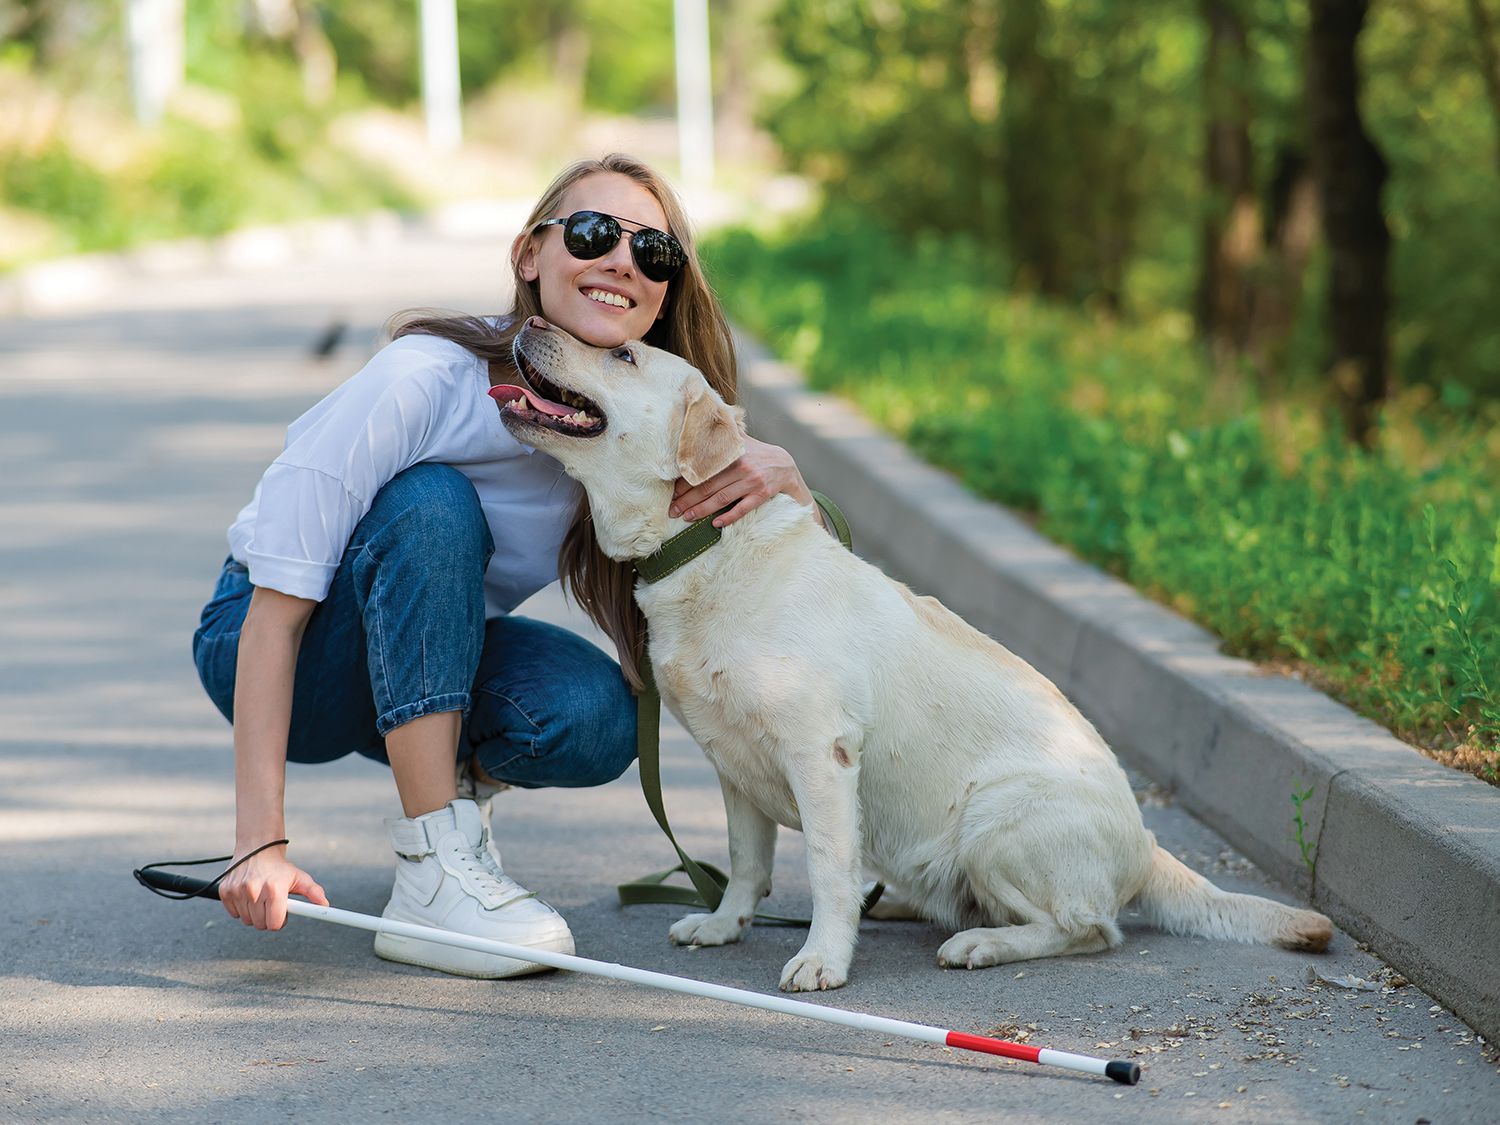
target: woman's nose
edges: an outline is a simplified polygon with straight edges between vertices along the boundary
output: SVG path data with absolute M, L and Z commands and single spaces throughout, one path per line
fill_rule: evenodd
M 630 247 L 630 233 L 626 232 L 611 251 L 601 262 L 602 267 L 619 273 L 632 274 L 634 269 L 634 262 Z

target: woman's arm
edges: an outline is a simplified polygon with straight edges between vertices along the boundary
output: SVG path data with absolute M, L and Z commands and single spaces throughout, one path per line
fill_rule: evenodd
M 317 603 L 264 587 L 255 588 L 240 634 L 234 704 L 236 823 L 235 859 L 285 834 L 284 806 L 285 768 L 296 662 L 304 629 Z M 298 894 L 322 905 L 328 905 L 323 890 L 311 877 L 287 861 L 285 845 L 263 851 L 232 871 L 220 885 L 220 897 L 230 914 L 259 929 L 279 930 L 285 923 L 287 894 Z
M 670 516 L 694 520 L 718 511 L 731 503 L 735 506 L 714 519 L 715 526 L 727 526 L 776 495 L 785 493 L 804 506 L 813 505 L 814 517 L 822 525 L 822 515 L 792 458 L 784 449 L 763 443 L 746 436 L 744 455 L 726 469 L 692 488 L 681 478 L 675 484 L 673 502 L 669 510 Z

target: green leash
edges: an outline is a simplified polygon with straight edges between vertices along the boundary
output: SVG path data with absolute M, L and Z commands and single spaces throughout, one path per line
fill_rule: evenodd
M 664 809 L 660 777 L 660 696 L 652 671 L 648 645 L 644 646 L 638 669 L 644 688 L 638 696 L 637 734 L 639 771 L 643 795 L 657 822 L 679 856 L 679 865 L 617 886 L 621 906 L 665 903 L 706 908 L 710 913 L 718 908 L 729 879 L 719 867 L 694 861 L 676 841 Z M 682 532 L 666 541 L 656 552 L 635 562 L 636 572 L 649 585 L 665 578 L 718 543 L 723 534 L 710 517 L 698 520 Z M 853 550 L 849 526 L 843 514 L 828 496 L 815 491 L 811 493 L 846 549 Z M 811 919 L 793 918 L 757 912 L 754 920 L 762 924 L 809 927 Z M 879 900 L 885 888 L 878 882 L 862 905 L 862 914 L 867 914 Z M 666 878 L 684 872 L 693 884 L 693 889 L 665 884 Z

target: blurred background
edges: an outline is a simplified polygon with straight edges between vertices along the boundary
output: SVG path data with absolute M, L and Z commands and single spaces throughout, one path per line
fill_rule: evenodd
M 1219 632 L 1229 648 L 1314 680 L 1433 756 L 1495 781 L 1500 720 L 1500 509 L 1500 0 L 427 0 L 0 0 L 0 271 L 51 257 L 328 214 L 420 213 L 499 200 L 525 204 L 568 159 L 622 148 L 657 163 L 687 189 L 715 283 L 737 322 L 979 491 L 1034 515 L 1043 530 Z

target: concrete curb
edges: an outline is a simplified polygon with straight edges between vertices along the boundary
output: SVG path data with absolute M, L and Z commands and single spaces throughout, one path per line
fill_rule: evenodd
M 799 373 L 747 350 L 740 391 L 756 436 L 789 449 L 808 481 L 836 498 L 850 518 L 856 544 L 922 593 L 930 593 L 1048 675 L 1090 718 L 1123 759 L 1143 770 L 1260 866 L 1305 896 L 1490 1040 L 1500 1039 L 1500 790 L 1416 754 L 1381 728 L 1301 683 L 1220 653 L 1218 639 L 1042 537 L 1002 508 L 972 497 L 952 477 L 920 461 L 843 401 L 805 389 Z M 1290 794 L 1298 783 L 1313 792 L 1303 806 L 1304 836 L 1315 848 L 1315 877 L 1299 859 Z

